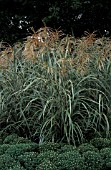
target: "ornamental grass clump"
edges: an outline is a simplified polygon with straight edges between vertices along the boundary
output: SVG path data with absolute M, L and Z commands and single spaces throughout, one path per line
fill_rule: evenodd
M 14 46 L 12 46 L 6 42 L 0 42 L 0 69 L 8 69 L 10 65 L 14 62 L 15 62 L 15 56 L 16 54 L 16 58 L 22 59 L 21 55 L 23 50 L 24 46 L 22 43 L 18 42 L 14 44 L 12 45 Z
M 110 76 L 111 78 L 110 50 L 110 40 L 106 41 L 101 39 L 102 47 L 105 45 L 104 50 L 104 54 L 102 54 L 102 48 L 100 49 L 94 34 L 89 34 L 80 39 L 76 39 L 70 36 L 62 37 L 63 36 L 61 32 L 54 31 L 51 29 L 46 27 L 34 32 L 33 29 L 33 34 L 27 38 L 23 45 L 22 52 L 19 53 L 18 47 L 15 47 L 13 63 L 12 61 L 7 69 L 2 69 L 1 75 L 0 86 L 1 91 L 0 96 L 1 101 L 0 106 L 1 112 L 0 117 L 0 121 L 2 132 L 16 133 L 20 136 L 31 139 L 33 136 L 37 136 L 37 143 L 41 144 L 45 142 L 63 142 L 74 145 L 82 143 L 87 138 L 86 134 L 90 131 L 93 136 L 98 133 L 105 133 L 105 137 L 110 136 L 110 110 L 111 106 L 110 102 L 111 97 L 110 88 L 111 83 Z
M 61 38 L 64 34 L 63 35 L 62 31 L 56 30 L 51 29 L 53 28 L 48 27 L 44 26 L 46 27 L 41 28 L 36 31 L 32 28 L 33 33 L 29 36 L 27 37 L 25 43 L 24 42 L 25 46 L 25 47 L 23 51 L 23 57 L 24 55 L 26 59 L 31 60 L 34 62 L 35 61 L 42 56 L 43 56 L 47 55 L 47 51 L 50 55 L 53 55 L 53 52 L 58 50 L 58 44 L 60 40 L 60 36 Z
M 84 133 L 89 129 L 94 129 L 98 130 L 101 128 L 106 129 L 107 135 L 109 130 L 109 122 L 107 117 L 104 112 L 102 112 L 105 107 L 102 103 L 107 103 L 107 96 L 102 91 L 101 83 L 94 75 L 89 75 L 85 77 L 81 77 L 71 71 L 68 76 L 64 77 L 59 73 L 59 70 L 53 74 L 48 72 L 43 66 L 41 62 L 35 63 L 27 62 L 29 63 L 20 64 L 21 70 L 22 71 L 18 71 L 16 64 L 13 69 L 7 70 L 3 73 L 3 80 L 1 84 L 3 88 L 2 95 L 3 98 L 2 103 L 1 125 L 3 129 L 18 133 L 20 136 L 22 128 L 22 135 L 26 134 L 26 135 L 30 137 L 34 135 L 38 135 L 39 143 L 46 141 L 67 141 L 68 143 L 73 142 L 75 145 L 75 139 L 80 144 L 84 139 Z M 52 65 L 50 58 L 49 60 L 49 65 Z M 102 98 L 98 99 L 98 94 Z M 56 70 L 57 65 L 53 66 Z
M 10 47 L 10 44 L 3 42 L 1 42 L 0 45 L 0 70 L 1 68 L 6 69 L 11 62 L 12 62 L 14 57 L 13 58 L 14 54 L 13 56 L 13 49 L 11 45 Z

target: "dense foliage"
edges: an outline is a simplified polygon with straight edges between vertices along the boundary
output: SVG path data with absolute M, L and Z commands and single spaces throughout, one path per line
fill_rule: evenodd
M 26 31 L 30 30 L 30 27 L 35 27 L 33 28 L 37 29 L 44 25 L 42 24 L 44 23 L 48 26 L 50 26 L 54 28 L 58 28 L 60 27 L 67 33 L 73 34 L 77 37 L 83 35 L 84 31 L 91 31 L 89 32 L 97 31 L 99 35 L 105 35 L 110 36 L 111 32 L 111 27 L 110 23 L 111 19 L 111 14 L 110 10 L 111 6 L 111 1 L 109 0 L 104 0 L 106 1 L 101 0 L 95 1 L 97 0 L 88 0 L 90 1 L 84 0 L 57 0 L 53 1 L 47 0 L 48 1 L 40 0 L 10 0 L 12 1 L 6 0 L 1 0 L 0 3 L 0 26 L 1 30 L 0 37 L 0 41 L 2 40 L 8 42 L 13 43 L 17 41 L 17 40 L 25 37 L 29 33 Z
M 12 144 L 11 138 L 15 137 L 15 134 L 12 134 L 8 136 L 2 140 L 2 142 L 0 145 L 0 151 L 3 147 L 4 149 L 4 153 L 0 152 L 0 169 L 3 170 L 39 170 L 69 170 L 108 170 L 108 168 L 111 168 L 111 144 L 110 147 L 102 148 L 99 150 L 89 143 L 80 145 L 77 147 L 72 146 L 74 145 L 67 145 L 63 143 L 44 143 L 40 145 L 32 143 L 33 144 L 30 143 Z M 10 144 L 7 144 L 8 148 L 6 150 L 6 145 L 4 141 L 6 141 Z M 34 149 L 33 145 L 37 145 L 38 146 Z M 19 140 L 17 139 L 21 138 L 16 135 L 16 139 Z M 45 145 L 47 149 L 46 151 L 45 149 Z M 105 142 L 106 138 L 104 138 Z M 72 150 L 69 149 L 72 148 Z M 24 140 L 25 142 L 25 137 Z M 9 138 L 9 143 L 8 141 Z M 88 149 L 83 149 L 86 148 Z

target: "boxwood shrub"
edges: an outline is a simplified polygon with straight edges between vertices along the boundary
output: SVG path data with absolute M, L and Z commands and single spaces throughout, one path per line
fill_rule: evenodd
M 10 145 L 9 149 L 7 149 L 5 153 L 10 155 L 15 158 L 16 158 L 20 155 L 25 153 L 23 152 L 32 152 L 30 151 L 34 152 L 38 150 L 38 145 L 35 143 L 31 143 L 27 144 L 20 144 Z
M 101 170 L 103 165 L 103 160 L 99 152 L 92 151 L 88 151 L 83 153 L 85 168 L 87 170 Z
M 100 150 L 101 149 L 107 147 L 111 147 L 111 140 L 106 138 L 95 138 L 91 140 L 90 143 L 94 146 Z
M 59 154 L 57 161 L 56 160 L 55 165 L 59 168 L 57 169 L 64 170 L 83 170 L 84 168 L 84 159 L 80 154 L 79 152 L 75 150 L 75 151 L 64 152 L 64 153 Z
M 13 135 L 9 135 L 3 140 L 3 144 L 13 144 L 17 143 L 17 138 L 18 138 L 17 134 L 11 134 Z
M 100 150 L 100 154 L 103 160 L 103 164 L 104 162 L 103 167 L 104 170 L 108 170 L 111 169 L 111 148 L 104 148 Z
M 65 152 L 74 151 L 76 150 L 76 147 L 72 145 L 65 145 L 61 147 L 61 152 Z
M 82 144 L 78 147 L 78 151 L 82 154 L 85 152 L 89 151 L 93 151 L 97 152 L 100 151 L 91 144 L 89 143 L 84 143 Z
M 59 154 L 57 152 L 53 151 L 49 151 L 51 150 L 44 152 L 42 152 L 40 153 L 37 158 L 38 160 L 38 164 L 40 164 L 46 159 L 50 160 L 53 164 L 54 163 L 59 159 L 57 159 Z
M 56 164 L 52 163 L 49 159 L 44 159 L 36 168 L 36 170 L 58 170 L 58 168 L 54 165 Z
M 6 144 L 13 144 L 26 143 L 31 143 L 31 140 L 30 140 L 26 138 L 20 137 L 16 134 L 10 134 L 12 135 L 8 135 L 4 140 L 3 143 Z
M 35 143 L 21 143 L 13 144 L 14 140 L 11 140 L 15 138 L 8 136 L 4 140 L 2 145 L 0 145 L 0 170 L 107 170 L 111 169 L 111 147 L 104 147 L 106 146 L 110 146 L 110 141 L 109 139 L 97 138 L 91 140 L 90 143 L 84 143 L 77 147 L 71 145 L 55 143 L 50 142 L 39 145 Z M 95 142 L 99 141 L 100 140 L 102 141 L 98 144 Z
M 9 169 L 6 170 L 25 170 L 22 166 L 17 164 L 17 165 L 14 166 L 9 168 Z
M 35 170 L 36 166 L 38 165 L 37 156 L 38 154 L 35 152 L 25 152 L 25 153 L 19 156 L 18 155 L 18 159 L 21 165 L 28 170 Z
M 39 145 L 39 150 L 40 152 L 51 151 L 49 150 L 55 151 L 59 150 L 61 147 L 62 146 L 58 143 L 48 142 L 46 143 L 42 143 L 44 144 Z
M 10 145 L 8 144 L 1 144 L 0 147 L 0 155 L 4 154 L 7 150 L 8 148 L 9 150 Z
M 11 156 L 7 154 L 2 154 L 4 155 L 0 155 L 0 170 L 9 170 L 10 168 L 14 168 L 13 167 L 18 165 L 19 167 L 20 165 L 20 163 L 14 160 Z

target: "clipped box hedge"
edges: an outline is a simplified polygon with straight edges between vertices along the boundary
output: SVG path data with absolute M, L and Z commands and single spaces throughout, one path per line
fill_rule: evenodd
M 101 138 L 96 138 L 92 139 L 89 143 L 84 143 L 75 148 L 75 146 L 61 143 L 56 143 L 50 142 L 39 145 L 30 141 L 30 140 L 23 138 L 19 138 L 18 136 L 14 135 L 8 135 L 3 141 L 1 145 L 0 143 L 0 170 L 106 170 L 111 169 L 111 152 L 110 141 L 109 139 Z M 15 143 L 18 141 L 15 139 L 20 139 L 21 143 Z

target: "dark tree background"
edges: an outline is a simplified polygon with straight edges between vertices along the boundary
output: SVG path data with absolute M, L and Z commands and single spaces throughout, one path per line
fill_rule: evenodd
M 5 41 L 10 43 L 14 43 L 18 40 L 20 40 L 28 35 L 31 27 L 34 27 L 35 30 L 45 25 L 54 28 L 59 28 L 59 27 L 66 33 L 72 34 L 72 33 L 76 36 L 74 37 L 79 37 L 83 35 L 85 30 L 86 31 L 92 32 L 97 30 L 98 36 L 110 36 L 111 34 L 111 0 L 56 0 L 4 0 L 0 0 L 0 41 Z

